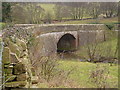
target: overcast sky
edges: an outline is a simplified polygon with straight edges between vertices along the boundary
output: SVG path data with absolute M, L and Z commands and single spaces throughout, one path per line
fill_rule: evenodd
M 119 2 L 120 0 L 0 0 L 0 1 L 5 2 Z

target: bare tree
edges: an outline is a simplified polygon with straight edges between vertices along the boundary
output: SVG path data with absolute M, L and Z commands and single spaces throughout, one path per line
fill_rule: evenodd
M 35 23 L 38 24 L 36 23 L 41 23 L 41 19 L 43 18 L 44 14 L 44 9 L 42 8 L 41 7 L 39 3 L 16 3 L 16 4 L 12 6 L 12 18 L 13 22 L 18 23 L 33 23 L 31 24 Z
M 111 18 L 113 15 L 116 16 L 117 16 L 118 12 L 118 8 L 117 10 L 118 6 L 118 3 L 116 2 L 101 2 L 100 5 L 101 10 L 103 14 L 105 14 L 107 18 Z
M 98 18 L 98 17 L 100 14 L 101 13 L 100 8 L 100 3 L 98 2 L 90 2 L 88 5 L 87 12 L 88 10 L 89 15 L 93 17 L 94 18 Z

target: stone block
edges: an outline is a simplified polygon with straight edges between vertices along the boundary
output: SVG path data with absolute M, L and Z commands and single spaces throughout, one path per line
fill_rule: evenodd
M 13 65 L 9 64 L 4 64 L 4 68 L 7 69 L 13 69 Z
M 32 78 L 32 84 L 37 84 L 38 82 L 38 77 L 34 76 Z
M 27 49 L 27 45 L 26 44 L 23 40 L 17 39 L 16 40 L 16 44 L 23 49 L 21 50 L 24 51 Z
M 8 75 L 12 75 L 13 69 L 9 68 L 4 68 L 3 72 Z
M 13 74 L 17 75 L 25 73 L 26 71 L 25 65 L 20 62 L 18 63 L 14 66 L 14 73 Z
M 10 49 L 8 47 L 4 47 L 3 51 L 2 60 L 3 64 L 9 64 L 11 62 L 10 59 Z
M 11 52 L 14 53 L 19 57 L 20 57 L 20 51 L 18 46 L 14 43 L 10 42 L 8 47 L 9 47 Z
M 10 45 L 9 44 L 10 39 L 9 38 L 4 38 L 6 39 L 3 39 L 5 47 L 6 46 Z
M 17 76 L 16 80 L 19 81 L 24 81 L 28 78 L 27 77 L 25 73 L 23 74 L 17 75 Z
M 15 80 L 16 76 L 17 75 L 9 75 L 11 76 L 7 76 L 6 75 L 5 80 L 7 80 L 7 82 L 11 82 L 11 81 Z
M 19 61 L 19 59 L 15 53 L 10 53 L 10 59 L 12 63 L 18 63 Z
M 15 88 L 16 87 L 21 88 L 22 87 L 26 87 L 24 86 L 28 83 L 25 81 L 13 81 L 15 82 L 11 82 L 5 83 L 5 87 L 14 87 Z

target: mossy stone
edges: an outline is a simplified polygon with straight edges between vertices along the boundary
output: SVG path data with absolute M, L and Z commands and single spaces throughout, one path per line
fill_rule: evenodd
M 17 75 L 25 73 L 26 71 L 25 65 L 20 62 L 18 63 L 14 66 L 14 74 Z
M 25 73 L 23 74 L 17 75 L 17 76 L 16 80 L 19 81 L 25 81 L 27 78 Z
M 3 39 L 5 47 L 6 46 L 8 46 L 10 41 L 10 39 L 9 38 L 4 38 L 6 39 Z
M 16 40 L 16 44 L 23 49 L 21 50 L 24 51 L 27 49 L 27 46 L 25 42 L 24 41 L 17 38 Z
M 9 69 L 13 69 L 13 65 L 9 64 L 4 64 L 4 68 Z
M 11 62 L 10 59 L 10 49 L 8 47 L 4 47 L 3 51 L 2 60 L 3 64 L 9 64 Z
M 38 77 L 37 76 L 33 76 L 32 79 L 32 84 L 37 84 L 38 82 Z
M 8 75 L 12 75 L 13 69 L 9 68 L 4 68 L 3 72 Z
M 11 52 L 14 53 L 19 57 L 20 57 L 20 51 L 18 46 L 14 43 L 10 42 L 8 47 L 9 47 Z
M 5 87 L 17 87 L 21 88 L 22 87 L 26 87 L 24 86 L 28 83 L 25 81 L 13 81 L 15 82 L 11 82 L 5 83 Z
M 10 53 L 10 59 L 12 63 L 18 63 L 19 61 L 19 59 L 15 53 Z
M 5 79 L 6 80 L 8 81 L 6 82 L 10 82 L 14 80 L 15 80 L 16 76 L 17 75 L 8 75 L 10 76 L 6 76 Z

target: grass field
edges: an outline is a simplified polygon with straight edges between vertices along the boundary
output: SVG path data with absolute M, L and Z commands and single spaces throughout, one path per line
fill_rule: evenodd
M 103 63 L 99 63 L 95 64 L 97 63 L 83 62 L 78 61 L 75 59 L 70 60 L 64 59 L 65 60 L 60 59 L 58 63 L 59 63 L 59 68 L 60 68 L 65 71 L 68 72 L 66 71 L 72 70 L 72 71 L 67 78 L 68 78 L 69 82 L 66 83 L 71 85 L 69 87 L 62 85 L 63 86 L 52 87 L 47 83 L 40 83 L 36 86 L 39 88 L 98 88 L 94 85 L 96 85 L 95 83 L 91 83 L 90 79 L 91 81 L 90 74 L 91 76 L 91 71 L 95 71 L 97 66 L 99 65 L 101 67 L 98 69 L 103 68 L 101 69 L 107 68 L 107 72 L 108 70 L 109 72 L 108 74 L 106 73 L 104 73 L 105 76 L 106 74 L 108 75 L 106 81 L 107 83 L 106 87 L 109 88 L 117 88 L 118 86 L 118 65 L 115 65 L 111 66 L 108 64 Z
M 116 66 L 109 66 L 109 64 L 103 64 L 99 63 L 97 64 L 86 62 L 75 61 L 71 60 L 72 61 L 65 60 L 61 60 L 60 62 L 59 60 L 60 66 L 61 68 L 65 70 L 73 69 L 74 67 L 74 71 L 70 74 L 69 78 L 71 79 L 78 84 L 78 87 L 83 88 L 95 88 L 94 84 L 90 83 L 89 81 L 90 81 L 89 77 L 90 71 L 94 70 L 97 65 L 104 66 L 106 66 L 108 68 L 109 72 L 109 74 L 107 80 L 109 85 L 108 87 L 112 88 L 116 88 L 118 83 L 118 68 L 117 64 Z
M 112 17 L 114 18 L 109 18 L 99 19 L 95 19 L 81 20 L 70 21 L 60 22 L 56 24 L 103 24 L 114 23 L 118 23 L 118 17 Z
M 80 88 L 93 88 L 96 86 L 92 83 L 90 83 L 90 78 L 89 80 L 90 72 L 90 71 L 95 70 L 95 67 L 99 65 L 101 66 L 99 67 L 107 67 L 107 68 L 109 72 L 108 78 L 107 79 L 108 87 L 112 88 L 116 88 L 118 83 L 118 65 L 114 65 L 113 63 L 113 66 L 111 66 L 107 63 L 95 63 L 97 64 L 93 63 L 85 62 L 79 62 L 81 61 L 74 59 L 70 59 L 72 60 L 62 60 L 58 61 L 60 62 L 60 67 L 67 71 L 71 69 L 73 69 L 73 71 L 70 76 L 71 79 L 77 83 Z M 115 54 L 114 53 L 116 49 L 117 43 L 117 38 L 114 38 L 114 39 L 98 44 L 98 46 L 103 48 L 104 46 L 104 49 L 102 53 L 104 53 L 104 55 L 107 56 L 108 54 L 108 53 L 106 53 L 104 52 L 108 52 L 106 50 L 106 47 L 107 49 L 110 45 L 111 49 L 111 53 L 110 52 L 109 54 Z M 77 54 L 87 56 L 87 54 L 84 49 L 83 47 L 83 51 L 78 51 Z M 116 57 L 118 56 L 117 54 Z

